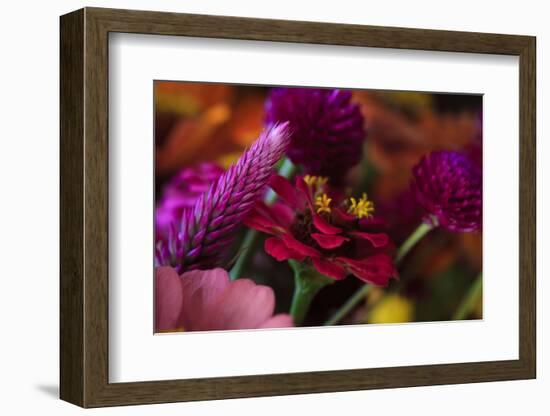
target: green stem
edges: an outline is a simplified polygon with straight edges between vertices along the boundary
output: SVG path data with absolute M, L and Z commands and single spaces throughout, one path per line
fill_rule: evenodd
M 418 241 L 424 237 L 434 226 L 426 223 L 421 223 L 411 235 L 407 239 L 401 246 L 398 250 L 396 255 L 395 262 L 397 264 L 399 264 L 409 251 L 416 245 Z
M 321 288 L 329 284 L 333 283 L 333 280 L 319 273 L 313 268 L 293 260 L 289 260 L 289 264 L 294 269 L 295 287 L 290 312 L 296 326 L 301 325 L 308 311 L 312 301 Z
M 372 286 L 365 283 L 360 289 L 356 291 L 352 297 L 340 308 L 338 310 L 330 319 L 326 321 L 324 325 L 328 326 L 333 325 L 337 323 L 342 319 L 352 310 L 354 306 L 362 300 L 367 295 L 370 290 Z
M 362 301 L 369 291 L 371 286 L 367 284 L 365 284 L 355 292 L 349 300 L 342 306 L 335 313 L 330 319 L 326 321 L 324 325 L 335 325 L 349 313 L 358 303 Z M 432 229 L 436 226 L 423 223 L 421 223 L 417 228 L 407 239 L 398 250 L 396 255 L 395 262 L 396 265 L 400 263 L 406 255 L 418 242 L 424 236 Z
M 291 306 L 290 313 L 296 326 L 300 325 L 303 321 L 305 317 L 313 299 L 317 292 L 308 288 L 306 284 L 303 283 L 299 277 L 295 276 L 295 288 L 294 292 Z
M 245 267 L 249 262 L 252 256 L 255 251 L 256 246 L 259 240 L 259 232 L 253 229 L 248 229 L 242 242 L 239 252 L 238 257 L 235 263 L 230 272 L 230 276 L 231 280 L 235 280 L 240 277 L 242 277 L 242 274 Z
M 248 229 L 239 250 L 239 256 L 230 272 L 231 281 L 243 276 L 243 272 L 249 263 L 254 253 L 260 238 L 260 233 L 253 229 Z M 294 164 L 289 159 L 285 158 L 282 163 L 277 173 L 285 178 L 289 178 L 294 175 L 296 168 Z M 277 198 L 277 194 L 272 190 L 270 188 L 264 200 L 267 205 L 273 204 Z
M 453 316 L 452 320 L 463 320 L 467 318 L 470 314 L 482 292 L 482 273 L 480 272 L 460 305 Z

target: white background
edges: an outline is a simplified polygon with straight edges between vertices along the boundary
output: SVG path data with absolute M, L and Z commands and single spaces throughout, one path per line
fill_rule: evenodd
M 543 351 L 548 343 L 548 309 L 542 302 L 549 297 L 548 287 L 543 278 L 547 273 L 548 260 L 543 257 L 544 243 L 548 241 L 550 229 L 541 214 L 548 206 L 548 191 L 543 194 L 543 185 L 548 181 L 549 146 L 544 142 L 545 104 L 550 98 L 546 61 L 550 55 L 550 34 L 544 2 L 464 1 L 448 4 L 437 1 L 390 1 L 371 3 L 341 0 L 337 2 L 303 1 L 252 2 L 233 0 L 224 4 L 214 1 L 89 1 L 59 1 L 5 3 L 1 13 L 2 46 L 0 124 L 2 149 L 0 153 L 0 174 L 3 194 L 0 219 L 3 287 L 0 293 L 0 307 L 3 334 L 0 349 L 1 392 L 0 409 L 7 414 L 77 414 L 82 411 L 71 405 L 56 400 L 58 380 L 58 59 L 58 15 L 86 5 L 309 20 L 525 34 L 532 34 L 538 37 L 538 181 L 538 320 L 539 340 L 538 380 L 373 391 L 151 406 L 88 411 L 92 414 L 172 414 L 177 415 L 314 413 L 320 415 L 348 412 L 396 414 L 456 415 L 475 414 L 516 414 L 545 415 L 549 412 L 550 365 Z
M 514 359 L 518 359 L 518 326 L 519 192 L 509 192 L 519 187 L 518 120 L 518 90 L 519 70 L 517 57 L 383 49 L 321 46 L 139 35 L 113 34 L 110 41 L 109 164 L 110 265 L 109 278 L 110 381 L 119 382 L 329 370 Z M 152 256 L 153 238 L 153 118 L 152 79 L 325 86 L 475 93 L 483 93 L 484 183 L 484 222 L 483 226 L 484 314 L 483 321 L 319 328 L 172 334 L 152 336 L 153 320 Z M 509 241 L 502 245 L 502 225 L 506 222 Z M 327 354 L 327 351 L 345 351 L 345 354 Z

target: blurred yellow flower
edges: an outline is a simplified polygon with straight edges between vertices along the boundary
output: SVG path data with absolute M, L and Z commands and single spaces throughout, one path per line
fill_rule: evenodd
M 227 169 L 232 165 L 236 164 L 243 152 L 241 151 L 236 151 L 238 152 L 233 152 L 225 154 L 221 156 L 217 159 L 218 164 L 224 168 L 225 169 Z
M 156 94 L 155 99 L 156 111 L 163 113 L 172 113 L 188 117 L 196 116 L 200 110 L 200 104 L 192 97 L 185 95 L 170 95 L 168 94 L 164 95 Z
M 397 294 L 389 294 L 374 306 L 368 317 L 368 322 L 377 324 L 384 323 L 396 323 L 409 322 L 413 320 L 414 306 L 412 302 L 406 298 Z
M 472 312 L 472 316 L 476 319 L 482 319 L 483 315 L 483 307 L 482 296 L 479 296 L 475 304 Z
M 405 91 L 392 91 L 390 92 L 377 92 L 375 95 L 381 100 L 393 107 L 396 107 L 416 113 L 429 109 L 433 106 L 433 95 L 428 93 L 424 93 Z

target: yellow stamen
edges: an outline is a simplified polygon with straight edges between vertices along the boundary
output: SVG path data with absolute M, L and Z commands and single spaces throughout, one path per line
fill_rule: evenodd
M 305 175 L 303 179 L 305 179 L 304 180 L 308 186 L 313 187 L 317 189 L 323 186 L 328 182 L 328 178 L 326 177 L 310 175 Z
M 318 186 L 324 186 L 328 181 L 328 177 L 318 176 L 317 178 L 317 182 Z
M 311 186 L 315 183 L 316 177 L 314 176 L 309 175 L 305 175 L 304 178 L 303 178 L 307 185 Z
M 368 199 L 367 193 L 363 193 L 361 199 L 357 200 L 351 196 L 350 201 L 350 205 L 347 212 L 356 216 L 360 219 L 364 217 L 371 217 L 375 210 L 374 203 Z
M 319 214 L 324 212 L 327 213 L 331 213 L 331 211 L 330 204 L 332 200 L 333 199 L 328 197 L 326 193 L 324 193 L 321 195 L 316 197 L 315 202 L 315 204 L 317 208 L 316 212 Z

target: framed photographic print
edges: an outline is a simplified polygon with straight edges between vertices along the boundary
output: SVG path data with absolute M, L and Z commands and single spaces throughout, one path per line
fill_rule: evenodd
M 536 373 L 535 292 L 535 37 L 90 8 L 61 16 L 61 398 L 84 407 L 92 407 L 535 378 Z

